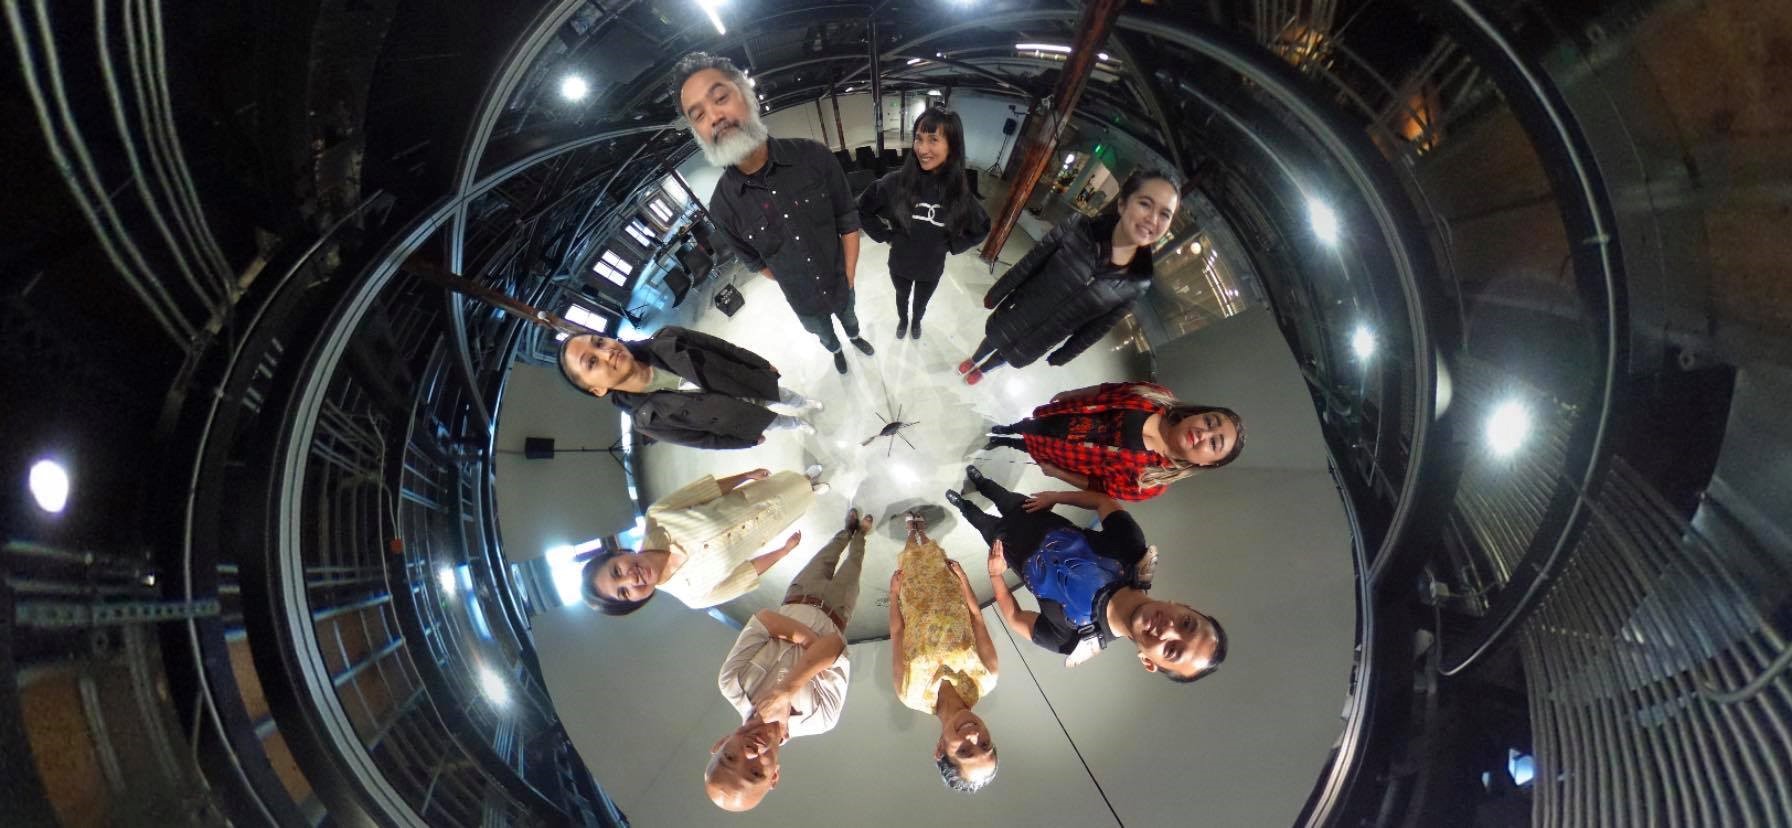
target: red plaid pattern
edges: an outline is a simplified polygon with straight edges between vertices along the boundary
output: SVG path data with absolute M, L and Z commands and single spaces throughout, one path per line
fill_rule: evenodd
M 1122 447 L 1027 434 L 1022 436 L 1028 453 L 1035 461 L 1052 465 L 1089 478 L 1090 488 L 1120 500 L 1139 501 L 1150 499 L 1162 493 L 1166 487 L 1161 485 L 1144 487 L 1137 481 L 1148 467 L 1170 465 L 1169 459 L 1156 452 L 1126 449 Z M 1169 396 L 1168 389 L 1150 383 L 1106 383 L 1091 395 L 1036 407 L 1032 415 L 1034 419 L 1062 415 L 1116 413 L 1130 410 L 1156 412 L 1161 410 L 1159 406 L 1137 393 L 1141 389 L 1155 390 Z

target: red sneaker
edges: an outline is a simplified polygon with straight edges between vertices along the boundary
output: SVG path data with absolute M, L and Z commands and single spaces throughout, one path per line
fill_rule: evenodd
M 967 359 L 959 364 L 957 367 L 958 372 L 962 375 L 970 373 L 975 367 L 973 360 Z
M 983 377 L 983 372 L 973 368 L 969 373 L 965 374 L 964 378 L 966 385 L 976 385 Z

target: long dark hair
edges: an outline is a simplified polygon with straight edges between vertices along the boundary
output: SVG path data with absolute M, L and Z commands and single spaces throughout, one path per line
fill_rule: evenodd
M 609 561 L 621 554 L 627 554 L 631 550 L 613 550 L 604 552 L 586 560 L 581 575 L 581 594 L 587 606 L 610 616 L 625 616 L 638 610 L 650 600 L 657 591 L 638 601 L 628 601 L 611 598 L 600 594 L 595 587 L 595 579 Z
M 911 197 L 919 187 L 924 175 L 933 175 L 942 177 L 945 210 L 944 223 L 949 232 L 956 232 L 969 218 L 973 204 L 965 173 L 965 147 L 962 121 L 957 113 L 944 106 L 929 106 L 914 121 L 912 133 L 943 132 L 949 151 L 949 158 L 931 173 L 922 169 L 912 149 L 895 177 L 887 202 L 894 207 L 894 216 L 905 234 L 910 230 L 911 219 L 910 212 Z
M 1156 167 L 1138 168 L 1123 181 L 1117 197 L 1107 203 L 1102 210 L 1103 217 L 1118 217 L 1122 205 L 1148 181 L 1159 180 L 1167 182 L 1177 192 L 1179 199 L 1182 191 L 1182 182 L 1174 172 Z

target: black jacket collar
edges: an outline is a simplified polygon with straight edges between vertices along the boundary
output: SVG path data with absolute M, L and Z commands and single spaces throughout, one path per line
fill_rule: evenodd
M 759 171 L 751 175 L 741 172 L 737 166 L 731 165 L 727 167 L 723 175 L 724 180 L 730 184 L 737 195 L 744 193 L 747 185 L 753 178 L 767 175 L 773 166 L 787 166 L 795 163 L 789 143 L 786 139 L 769 138 L 767 142 L 768 156 L 766 166 Z

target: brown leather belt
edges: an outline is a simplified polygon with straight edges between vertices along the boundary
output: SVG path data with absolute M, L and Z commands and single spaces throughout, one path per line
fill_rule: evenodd
M 818 608 L 834 623 L 844 637 L 846 625 L 846 620 L 837 612 L 820 598 L 809 595 L 803 595 L 789 598 L 782 603 L 787 604 L 801 604 Z

